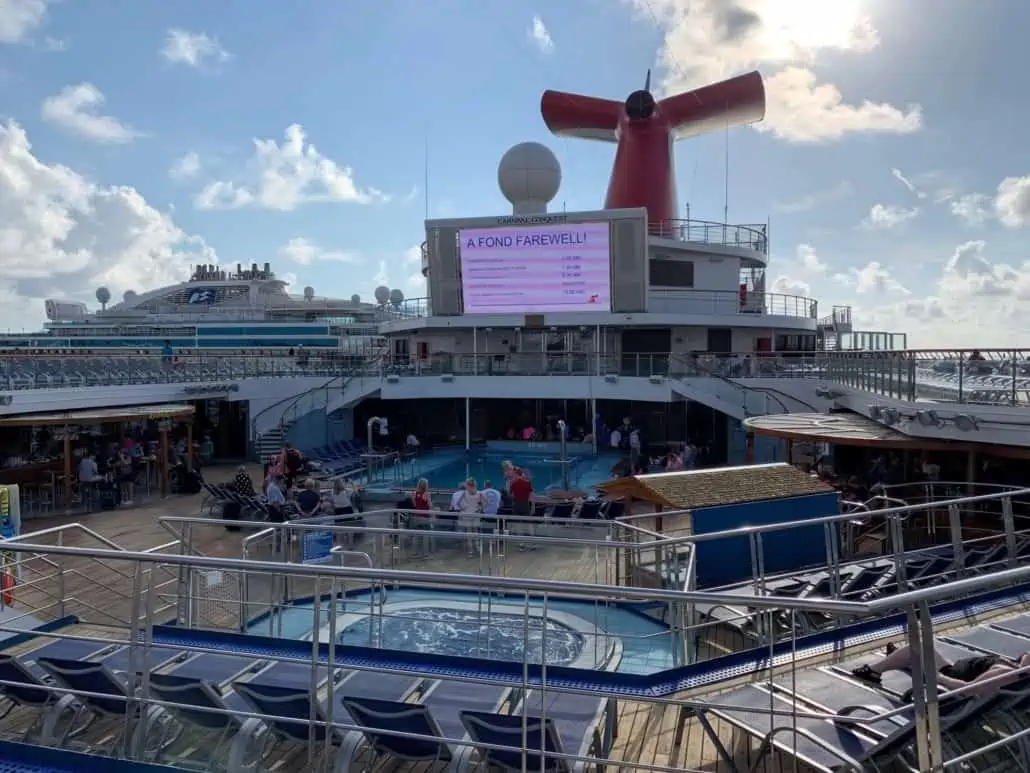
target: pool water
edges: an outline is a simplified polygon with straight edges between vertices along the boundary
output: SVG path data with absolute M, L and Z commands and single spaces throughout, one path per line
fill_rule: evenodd
M 523 615 L 440 607 L 418 606 L 395 614 L 385 613 L 381 621 L 363 617 L 348 625 L 337 641 L 346 645 L 384 647 L 397 650 L 537 664 L 570 665 L 583 653 L 584 638 L 570 627 L 558 621 L 540 616 L 526 620 Z
M 647 675 L 670 669 L 678 665 L 674 651 L 681 649 L 681 643 L 665 624 L 633 609 L 573 600 L 549 599 L 545 608 L 550 622 L 558 621 L 556 627 L 548 626 L 547 637 L 555 636 L 555 644 L 547 643 L 548 656 L 552 647 L 565 647 L 559 655 L 572 656 L 574 649 L 568 632 L 580 637 L 579 661 L 601 662 L 605 640 L 617 640 L 621 655 L 607 664 L 608 669 L 624 673 Z M 525 601 L 520 600 L 517 605 L 518 623 L 518 655 L 514 645 L 502 644 L 497 627 L 511 634 L 510 620 L 516 610 L 506 616 L 495 602 L 489 618 L 493 632 L 471 627 L 479 623 L 457 617 L 448 623 L 454 629 L 445 636 L 436 626 L 423 626 L 404 620 L 397 624 L 404 632 L 406 648 L 428 653 L 453 654 L 461 641 L 462 654 L 469 655 L 473 648 L 490 648 L 489 659 L 499 659 L 498 647 L 506 647 L 506 659 L 522 661 L 522 649 Z M 398 631 L 391 619 L 390 609 L 400 610 L 397 617 L 412 618 L 410 608 L 454 607 L 457 601 L 467 607 L 476 607 L 490 598 L 484 594 L 438 589 L 401 589 L 388 589 L 382 624 L 384 630 Z M 250 625 L 249 633 L 299 640 L 311 636 L 314 622 L 314 606 L 308 602 L 285 609 L 280 619 L 264 618 Z M 343 611 L 338 606 L 333 612 L 346 612 L 337 628 L 351 644 L 370 647 L 368 622 L 369 598 L 363 594 L 349 598 Z M 600 635 L 586 635 L 569 624 L 562 634 L 563 615 L 574 616 Z M 376 638 L 373 628 L 372 643 L 390 649 L 399 648 L 389 633 Z M 323 602 L 318 623 L 324 627 L 329 614 L 329 602 Z M 530 599 L 529 606 L 543 615 L 543 602 Z M 531 638 L 530 657 L 540 657 Z M 352 629 L 364 619 L 363 627 Z
M 420 478 L 428 479 L 432 488 L 448 488 L 459 485 L 469 477 L 475 478 L 481 487 L 488 479 L 498 488 L 504 481 L 501 465 L 504 461 L 509 461 L 527 471 L 535 489 L 539 491 L 560 487 L 562 483 L 562 462 L 555 456 L 513 454 L 474 450 L 468 453 L 451 451 L 429 452 L 416 461 L 416 473 L 403 482 L 401 486 L 414 486 Z M 618 456 L 601 454 L 597 456 L 570 457 L 567 463 L 568 473 L 568 482 L 571 487 L 587 490 L 611 478 L 609 471 L 618 460 Z

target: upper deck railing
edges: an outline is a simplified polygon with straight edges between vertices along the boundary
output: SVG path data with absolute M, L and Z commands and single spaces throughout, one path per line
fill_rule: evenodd
M 867 352 L 835 352 L 828 361 L 827 378 L 842 384 L 896 399 L 913 401 L 919 399 L 986 405 L 1030 405 L 1030 349 L 941 349 Z
M 648 223 L 648 231 L 651 236 L 679 241 L 748 249 L 766 255 L 768 248 L 767 228 L 765 224 L 753 224 L 739 225 L 691 219 L 672 219 L 658 222 Z
M 1030 350 L 932 350 L 918 351 L 775 353 L 687 353 L 500 352 L 434 353 L 424 358 L 383 355 L 381 347 L 351 352 L 313 348 L 293 357 L 274 351 L 250 353 L 177 353 L 171 363 L 156 354 L 75 354 L 57 351 L 0 354 L 0 398 L 3 391 L 144 384 L 179 383 L 223 384 L 251 378 L 431 376 L 438 375 L 606 376 L 690 378 L 696 377 L 809 379 L 829 381 L 901 400 L 924 399 L 951 402 L 1002 405 L 1030 405 Z
M 808 319 L 816 319 L 818 315 L 818 305 L 816 300 L 808 297 L 777 293 L 733 290 L 708 290 L 657 288 L 648 289 L 648 313 L 674 313 L 719 316 L 740 315 L 750 317 L 766 315 Z M 384 321 L 424 319 L 433 315 L 429 298 L 404 299 L 400 304 L 380 307 L 377 313 L 377 319 Z M 474 324 L 474 318 L 467 318 L 470 326 Z

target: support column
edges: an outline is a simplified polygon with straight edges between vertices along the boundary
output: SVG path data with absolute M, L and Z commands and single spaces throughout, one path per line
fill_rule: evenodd
M 755 463 L 755 436 L 753 432 L 749 431 L 746 434 L 745 444 L 746 456 L 746 462 L 749 466 Z
M 974 496 L 976 488 L 976 473 L 977 457 L 975 451 L 969 451 L 967 458 L 967 470 L 966 474 L 967 486 L 967 496 Z
M 67 509 L 71 509 L 72 503 L 72 456 L 71 427 L 65 424 L 64 431 L 64 441 L 63 445 L 64 453 L 64 504 Z
M 168 433 L 167 426 L 162 422 L 159 432 L 160 440 L 160 457 L 158 466 L 160 481 L 160 489 L 162 497 L 167 497 L 169 488 L 168 451 Z
M 789 438 L 786 442 L 786 460 L 788 464 L 793 464 L 793 460 L 794 440 Z
M 193 455 L 193 427 L 192 422 L 187 422 L 186 425 L 187 450 L 185 462 L 185 467 L 187 471 L 192 471 Z
M 593 440 L 592 448 L 594 456 L 596 456 L 598 452 L 598 433 L 597 404 L 596 398 L 591 398 L 588 403 L 590 414 L 590 429 Z
M 470 398 L 466 396 L 465 401 L 465 447 L 466 451 L 470 450 L 471 442 L 470 413 Z

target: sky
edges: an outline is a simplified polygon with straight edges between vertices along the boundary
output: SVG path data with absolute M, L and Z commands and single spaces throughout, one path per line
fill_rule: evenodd
M 833 305 L 852 305 L 856 329 L 907 333 L 910 348 L 1030 346 L 1030 161 L 1027 152 L 1030 3 L 1017 0 L 568 0 L 553 2 L 458 0 L 301 0 L 300 5 L 242 0 L 110 3 L 63 0 L 0 0 L 0 330 L 39 329 L 45 297 L 94 301 L 95 288 L 107 286 L 115 298 L 183 280 L 191 263 L 270 263 L 298 294 L 310 285 L 319 296 L 369 298 L 380 283 L 417 298 L 425 293 L 418 256 L 426 217 L 485 216 L 511 211 L 496 184 L 496 163 L 511 144 L 535 139 L 551 147 L 563 167 L 563 183 L 553 206 L 585 211 L 602 206 L 614 146 L 551 136 L 539 116 L 540 94 L 548 88 L 618 99 L 641 87 L 649 67 L 663 96 L 758 68 L 766 80 L 767 118 L 754 126 L 682 141 L 675 149 L 679 201 L 694 219 L 769 224 L 771 290 L 817 298 L 823 314 Z

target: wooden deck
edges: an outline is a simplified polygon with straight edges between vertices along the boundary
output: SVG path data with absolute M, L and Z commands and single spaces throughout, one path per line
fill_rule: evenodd
M 75 557 L 41 557 L 25 561 L 25 583 L 16 589 L 15 608 L 43 619 L 53 619 L 62 614 L 76 614 L 84 623 L 60 632 L 119 641 L 126 637 L 126 624 L 133 614 L 141 614 L 142 604 L 133 591 L 154 584 L 165 606 L 160 622 L 174 617 L 177 573 L 156 568 L 151 577 L 133 578 L 133 562 Z M 635 769 L 617 762 L 719 773 L 731 771 L 696 719 L 688 719 L 680 748 L 673 747 L 680 706 L 622 699 L 619 703 L 618 736 L 610 757 L 621 772 Z M 196 516 L 201 496 L 177 497 L 130 509 L 80 516 L 37 519 L 25 523 L 25 533 L 78 521 L 86 529 L 69 529 L 39 538 L 38 543 L 103 548 L 103 537 L 125 550 L 142 551 L 166 544 L 169 552 L 179 553 L 180 547 L 170 544 L 176 538 L 157 521 L 164 516 Z M 592 583 L 612 582 L 614 554 L 604 557 L 588 546 L 563 549 L 506 550 L 502 573 L 512 576 L 558 579 Z M 480 570 L 479 559 L 452 548 L 427 558 L 414 558 L 407 549 L 390 549 L 387 553 L 395 567 L 474 574 Z M 247 531 L 229 532 L 219 520 L 193 528 L 192 549 L 204 555 L 239 558 Z M 200 601 L 202 625 L 232 628 L 240 623 L 239 595 L 213 593 Z M 721 626 L 712 628 L 701 644 L 700 657 L 705 659 L 748 646 L 741 636 Z M 724 745 L 732 751 L 742 769 L 746 770 L 755 745 L 716 720 L 713 728 Z M 763 773 L 804 773 L 807 769 L 788 756 L 772 756 L 759 770 Z M 247 618 L 266 610 L 271 587 L 251 582 Z M 32 717 L 19 709 L 0 721 L 0 733 L 15 734 L 25 730 Z M 275 769 L 291 772 L 312 770 L 312 763 L 304 757 L 279 760 Z M 47 642 L 38 640 L 5 650 L 17 655 Z M 216 481 L 230 479 L 235 469 L 213 470 L 209 477 Z M 117 729 L 105 726 L 97 730 L 107 741 Z M 701 695 L 683 695 L 678 700 L 696 699 Z M 962 626 L 984 622 L 967 618 Z M 63 574 L 63 585 L 56 584 L 57 574 Z M 102 740 L 89 736 L 92 744 Z

